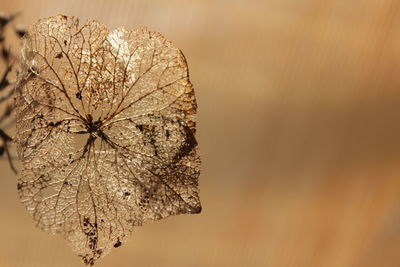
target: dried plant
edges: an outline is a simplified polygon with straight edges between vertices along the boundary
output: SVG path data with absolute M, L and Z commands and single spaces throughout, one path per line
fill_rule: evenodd
M 187 64 L 183 54 L 159 33 L 143 28 L 131 31 L 120 29 L 110 31 L 95 20 L 79 27 L 77 18 L 59 15 L 41 20 L 30 28 L 24 39 L 21 72 L 16 89 L 16 142 L 19 156 L 22 162 L 22 169 L 18 182 L 18 189 L 21 200 L 39 227 L 49 232 L 62 234 L 87 265 L 92 265 L 112 248 L 121 246 L 134 227 L 150 220 L 158 220 L 172 215 L 201 212 L 201 207 L 198 192 L 198 181 L 200 163 L 195 136 L 196 103 L 193 88 L 189 80 Z
M 8 43 L 6 41 L 6 31 L 10 26 L 16 15 L 8 16 L 0 13 L 0 63 L 2 68 L 4 69 L 0 79 L 0 113 L 1 111 L 0 120 L 0 140 L 2 141 L 0 147 L 0 158 L 5 154 L 9 162 L 10 167 L 14 173 L 17 173 L 16 167 L 14 166 L 10 149 L 10 145 L 13 141 L 9 134 L 5 130 L 15 123 L 12 118 L 13 108 L 12 97 L 14 93 L 14 83 L 11 79 L 14 70 L 13 67 L 17 57 L 13 55 Z M 26 33 L 21 28 L 14 31 L 20 38 Z

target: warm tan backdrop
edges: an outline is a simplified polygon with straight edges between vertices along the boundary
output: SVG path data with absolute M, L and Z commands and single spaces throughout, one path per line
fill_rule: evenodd
M 217 1 L 115 0 L 111 1 L 45 0 L 1 0 L 0 9 L 8 13 L 21 11 L 18 23 L 29 25 L 41 17 L 62 13 L 79 16 L 82 22 L 89 18 L 96 18 L 111 27 L 147 25 L 161 32 L 182 49 L 187 57 L 199 104 L 198 136 L 203 160 L 203 171 L 201 177 L 201 195 L 204 209 L 200 216 L 180 216 L 149 224 L 136 230 L 129 242 L 98 263 L 97 267 L 114 266 L 194 266 L 341 267 L 400 267 L 400 2 L 396 0 L 273 0 L 255 1 L 235 0 Z M 2 159 L 0 163 L 0 267 L 84 266 L 61 238 L 48 235 L 35 228 L 17 199 L 15 179 Z

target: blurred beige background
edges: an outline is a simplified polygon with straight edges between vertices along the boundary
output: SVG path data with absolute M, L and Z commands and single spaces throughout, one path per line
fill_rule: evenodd
M 56 14 L 77 15 L 83 23 L 88 18 L 95 18 L 111 27 L 124 26 L 131 29 L 143 24 L 161 32 L 183 50 L 187 58 L 198 101 L 198 136 L 203 162 L 203 169 L 200 181 L 203 212 L 199 215 L 178 216 L 137 228 L 128 243 L 105 257 L 95 266 L 198 266 L 337 267 L 400 266 L 400 24 L 400 2 L 396 0 L 342 0 L 186 1 L 144 0 L 140 1 L 116 0 L 111 1 L 45 0 L 33 1 L 1 0 L 0 9 L 8 13 L 21 12 L 18 23 L 29 25 L 39 18 Z M 0 160 L 0 267 L 83 266 L 79 259 L 60 237 L 51 236 L 36 229 L 17 198 L 15 177 L 9 170 L 5 160 Z

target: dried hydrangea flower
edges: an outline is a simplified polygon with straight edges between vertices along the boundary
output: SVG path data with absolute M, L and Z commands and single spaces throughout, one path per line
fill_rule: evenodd
M 183 54 L 159 33 L 143 28 L 131 31 L 123 29 L 110 30 L 94 20 L 80 27 L 77 18 L 58 15 L 41 20 L 31 27 L 24 38 L 22 71 L 17 88 L 16 105 L 17 121 L 16 142 L 23 167 L 18 182 L 18 190 L 23 203 L 39 227 L 49 232 L 62 234 L 69 242 L 85 263 L 91 265 L 113 247 L 118 247 L 125 242 L 133 227 L 150 220 L 158 220 L 172 215 L 201 212 L 201 207 L 198 192 L 198 181 L 200 163 L 195 136 L 196 103 L 193 88 L 189 80 L 187 64 Z

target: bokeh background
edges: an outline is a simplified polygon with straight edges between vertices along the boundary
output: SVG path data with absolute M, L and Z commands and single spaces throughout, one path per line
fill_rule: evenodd
M 223 1 L 133 0 L 67 0 L 0 0 L 0 9 L 7 13 L 21 12 L 16 22 L 28 26 L 40 18 L 56 14 L 77 15 L 83 23 L 88 18 L 97 19 L 112 28 L 122 26 L 130 28 L 146 25 L 161 32 L 185 52 L 198 101 L 198 136 L 203 162 L 200 182 L 203 211 L 200 215 L 183 215 L 152 223 L 136 229 L 128 242 L 98 262 L 95 266 L 197 266 L 346 267 L 400 266 L 400 2 L 396 0 L 266 0 L 262 1 L 228 0 Z M 0 160 L 0 267 L 84 266 L 61 237 L 49 235 L 36 229 L 17 198 L 15 177 L 10 171 L 5 160 Z

